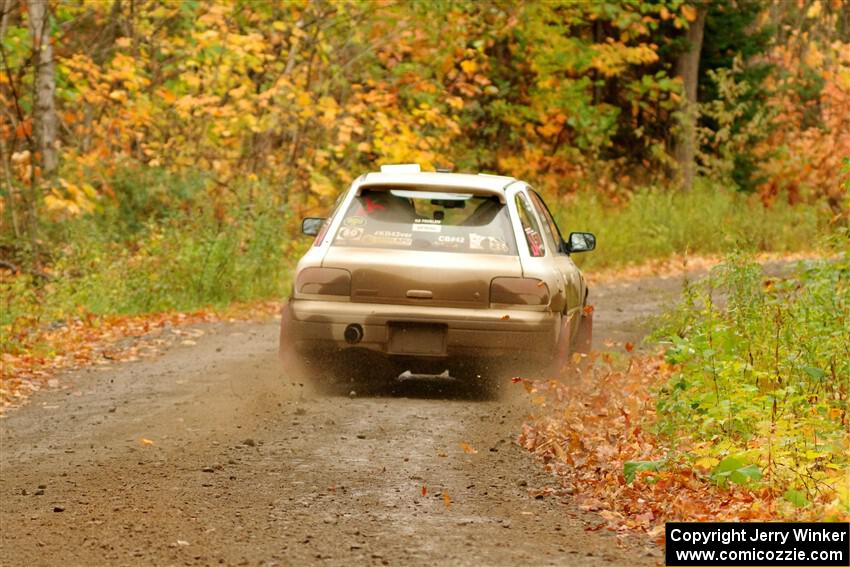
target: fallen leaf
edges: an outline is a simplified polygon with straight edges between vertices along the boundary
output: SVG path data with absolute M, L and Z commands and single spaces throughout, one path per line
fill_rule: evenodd
M 634 343 L 630 342 L 626 342 L 624 346 L 625 350 L 630 353 L 634 350 L 635 346 Z
M 449 495 L 444 491 L 442 495 L 444 504 L 447 510 L 448 509 L 449 509 L 451 505 L 452 501 Z
M 477 454 L 478 452 L 477 450 L 467 443 L 461 441 L 460 445 L 463 450 L 466 454 Z

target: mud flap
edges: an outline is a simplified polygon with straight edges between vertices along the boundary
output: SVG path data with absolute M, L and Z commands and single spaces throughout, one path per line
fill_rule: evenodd
M 298 357 L 296 352 L 292 335 L 292 313 L 288 300 L 284 305 L 281 311 L 281 319 L 278 356 L 284 370 L 294 369 L 297 367 Z
M 587 357 L 582 355 L 581 360 L 574 360 L 574 354 L 587 355 L 591 353 L 592 345 L 592 330 L 593 322 L 592 313 L 579 315 L 580 319 L 577 331 L 573 336 L 572 329 L 572 318 L 563 317 L 556 352 L 551 371 L 555 377 L 570 376 L 585 366 Z
M 574 352 L 585 354 L 590 354 L 592 349 L 592 340 L 593 314 L 591 313 L 582 315 L 577 333 L 573 345 Z
M 293 326 L 294 315 L 288 301 L 281 310 L 281 317 L 278 356 L 281 364 L 281 369 L 284 377 L 291 380 L 304 381 L 315 381 L 328 384 L 337 382 L 346 367 L 340 365 L 339 351 L 316 352 L 308 351 L 301 351 L 296 347 Z
M 572 352 L 571 343 L 572 335 L 571 326 L 571 317 L 562 316 L 561 320 L 559 336 L 555 354 L 550 371 L 554 377 L 559 377 L 568 373 L 572 365 L 571 356 Z

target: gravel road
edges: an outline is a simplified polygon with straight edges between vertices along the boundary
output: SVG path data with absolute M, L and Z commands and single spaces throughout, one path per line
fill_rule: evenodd
M 273 324 L 208 324 L 194 345 L 177 345 L 157 358 L 61 375 L 59 388 L 38 393 L 31 403 L 0 420 L 0 560 L 1 565 L 573 565 L 655 565 L 661 552 L 642 537 L 621 538 L 602 528 L 599 517 L 582 511 L 514 440 L 530 407 L 516 388 L 506 383 L 501 396 L 484 396 L 455 383 L 413 380 L 350 396 L 348 390 L 328 393 L 288 380 L 276 361 L 277 325 Z M 642 319 L 676 296 L 680 280 L 655 278 L 592 287 L 596 340 L 635 341 L 643 334 Z

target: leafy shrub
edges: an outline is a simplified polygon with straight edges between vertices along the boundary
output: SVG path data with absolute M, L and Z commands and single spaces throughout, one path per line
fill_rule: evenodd
M 793 277 L 765 279 L 760 267 L 741 255 L 733 255 L 704 281 L 688 289 L 686 300 L 661 333 L 668 340 L 667 360 L 680 368 L 659 393 L 657 409 L 660 431 L 672 439 L 678 439 L 698 464 L 712 470 L 712 476 L 719 482 L 768 481 L 795 503 L 838 492 L 850 488 L 841 484 L 850 470 L 850 278 L 850 247 L 844 230 L 836 238 L 837 257 L 800 265 Z

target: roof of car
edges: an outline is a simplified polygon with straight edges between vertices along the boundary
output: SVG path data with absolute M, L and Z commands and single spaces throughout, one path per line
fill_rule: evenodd
M 441 172 L 428 172 L 416 171 L 418 165 L 409 168 L 400 166 L 383 167 L 381 172 L 374 172 L 366 174 L 360 183 L 360 187 L 395 185 L 393 186 L 447 188 L 464 188 L 491 193 L 502 194 L 507 186 L 518 180 L 512 177 L 486 174 L 476 174 Z

